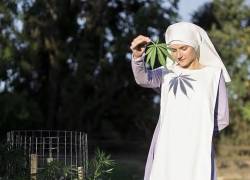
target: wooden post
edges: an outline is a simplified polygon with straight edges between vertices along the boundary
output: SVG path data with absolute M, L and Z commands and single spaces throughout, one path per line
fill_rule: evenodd
M 77 167 L 78 173 L 78 180 L 83 180 L 83 167 L 79 166 L 81 167 Z
M 30 158 L 31 162 L 30 160 L 31 164 L 31 180 L 37 180 L 36 173 L 37 175 L 37 164 L 38 166 L 37 155 L 35 154 L 31 154 Z

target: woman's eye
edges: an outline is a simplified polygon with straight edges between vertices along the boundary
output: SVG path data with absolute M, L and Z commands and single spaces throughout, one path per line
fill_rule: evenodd
M 176 52 L 176 49 L 171 49 L 171 52 Z

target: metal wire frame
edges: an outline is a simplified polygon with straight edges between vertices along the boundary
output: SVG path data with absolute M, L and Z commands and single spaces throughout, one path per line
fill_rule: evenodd
M 36 164 L 37 172 L 41 171 L 49 161 L 55 160 L 60 162 L 64 162 L 64 165 L 72 169 L 76 169 L 77 177 L 82 176 L 84 180 L 87 175 L 88 169 L 87 170 L 88 157 L 88 153 L 87 134 L 83 132 L 68 131 L 46 130 L 17 130 L 15 131 L 11 131 L 7 133 L 7 141 L 11 146 L 13 148 L 23 148 L 24 150 L 30 158 L 35 156 L 37 160 Z M 79 171 L 83 171 L 81 175 L 79 175 Z M 71 179 L 74 177 L 71 173 Z

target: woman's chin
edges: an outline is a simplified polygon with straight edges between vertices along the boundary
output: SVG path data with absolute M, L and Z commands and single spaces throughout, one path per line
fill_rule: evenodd
M 179 61 L 178 65 L 183 68 L 187 68 L 189 66 L 188 62 L 187 64 L 184 60 L 180 61 Z

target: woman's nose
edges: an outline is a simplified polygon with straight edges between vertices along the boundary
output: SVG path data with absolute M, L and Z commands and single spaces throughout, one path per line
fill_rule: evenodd
M 177 57 L 179 60 L 182 56 L 182 53 L 179 51 L 177 51 Z

